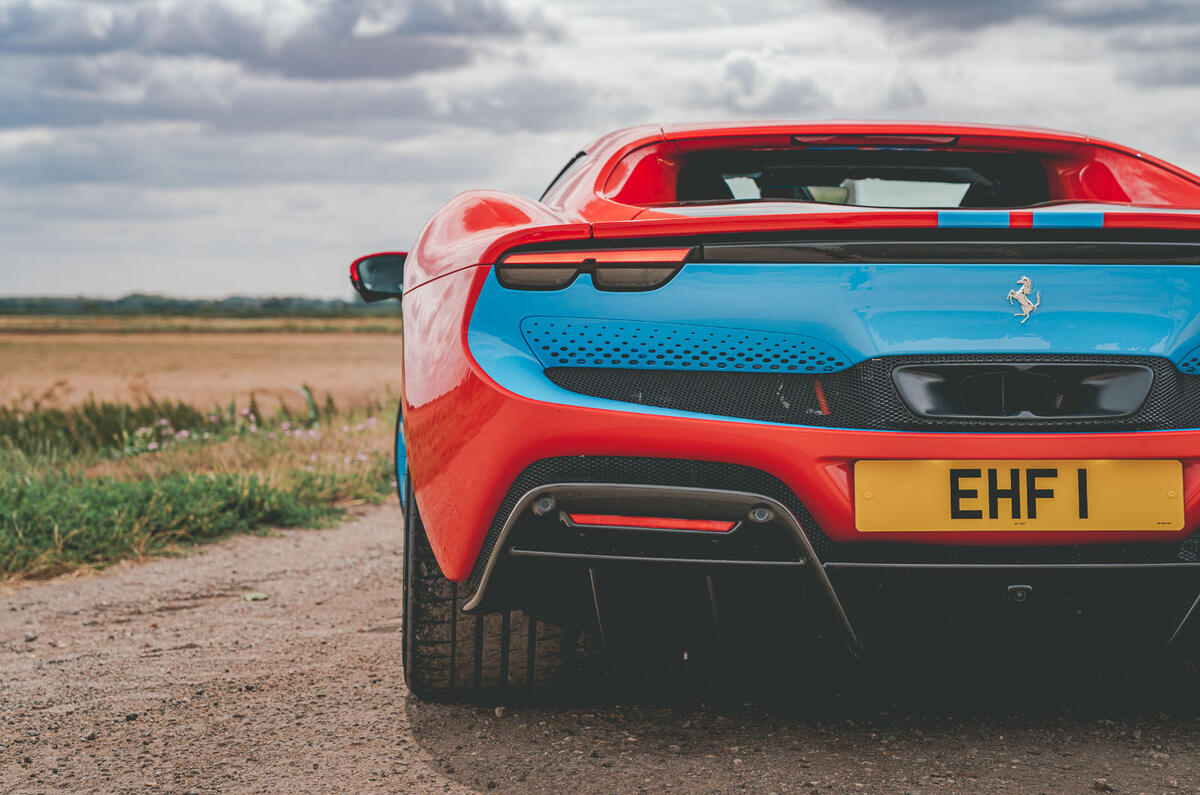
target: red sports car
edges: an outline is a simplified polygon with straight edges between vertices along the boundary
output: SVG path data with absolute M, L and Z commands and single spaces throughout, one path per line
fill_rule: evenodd
M 839 640 L 853 656 L 888 648 L 889 637 L 924 632 L 953 637 L 1120 638 L 1122 647 L 1179 645 L 1200 599 L 1200 226 L 1200 176 L 1109 141 L 1048 130 L 933 123 L 791 122 L 637 127 L 608 134 L 572 158 L 538 200 L 494 191 L 464 192 L 435 213 L 409 253 L 372 254 L 351 265 L 351 280 L 366 300 L 403 296 L 404 393 L 396 459 L 406 508 L 405 674 L 419 695 L 464 695 L 492 688 L 539 686 L 592 655 L 680 660 L 719 657 L 756 648 L 757 659 L 791 660 L 821 638 Z

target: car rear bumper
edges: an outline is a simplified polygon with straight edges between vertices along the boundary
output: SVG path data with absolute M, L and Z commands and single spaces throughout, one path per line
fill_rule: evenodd
M 521 475 L 492 526 L 470 586 L 469 613 L 516 607 L 538 612 L 576 602 L 570 621 L 593 623 L 604 646 L 615 633 L 611 604 L 630 600 L 629 577 L 651 570 L 669 590 L 692 592 L 684 612 L 710 611 L 713 636 L 722 636 L 722 615 L 730 615 L 717 590 L 726 593 L 748 577 L 793 582 L 776 597 L 794 604 L 763 603 L 758 609 L 780 616 L 780 632 L 794 622 L 797 633 L 815 612 L 820 628 L 839 638 L 855 657 L 863 651 L 863 641 L 913 633 L 923 623 L 941 638 L 1015 627 L 1026 635 L 1036 628 L 1050 636 L 1068 632 L 1091 639 L 1121 637 L 1143 647 L 1170 646 L 1183 636 L 1200 599 L 1200 562 L 1167 555 L 1125 561 L 1119 557 L 1063 558 L 1055 548 L 998 560 L 907 562 L 826 561 L 809 540 L 821 534 L 800 519 L 804 509 L 771 476 L 737 468 L 649 459 L 574 457 L 539 462 Z M 617 514 L 719 520 L 732 529 L 712 532 L 576 524 L 575 517 Z M 542 482 L 554 472 L 603 480 L 621 476 L 661 482 L 651 485 L 603 482 Z M 723 478 L 763 488 L 758 492 L 661 484 L 671 480 L 701 483 Z M 661 605 L 661 595 L 650 594 L 642 607 L 650 615 Z
M 537 398 L 507 389 L 493 377 L 494 364 L 527 366 L 532 356 L 489 346 L 495 340 L 467 338 L 473 304 L 489 272 L 482 266 L 448 275 L 405 296 L 406 323 L 421 333 L 406 335 L 405 433 L 417 499 L 439 562 L 449 578 L 465 581 L 477 567 L 491 527 L 501 521 L 505 500 L 523 472 L 539 461 L 580 456 L 710 463 L 753 469 L 779 481 L 801 506 L 793 510 L 824 563 L 852 562 L 861 556 L 846 554 L 849 549 L 907 549 L 900 562 L 918 562 L 911 549 L 1056 549 L 1105 546 L 1119 559 L 1122 547 L 1179 546 L 1200 525 L 1200 430 L 1116 433 L 960 433 L 844 430 L 680 415 L 606 401 L 584 404 L 546 379 Z M 861 459 L 1177 459 L 1183 462 L 1185 527 L 1177 532 L 957 532 L 888 534 L 886 545 L 856 529 L 853 508 L 853 463 Z M 572 482 L 561 474 L 546 482 Z M 709 483 L 707 488 L 732 488 L 729 484 Z M 612 483 L 638 483 L 618 476 Z M 939 562 L 932 551 L 926 562 Z

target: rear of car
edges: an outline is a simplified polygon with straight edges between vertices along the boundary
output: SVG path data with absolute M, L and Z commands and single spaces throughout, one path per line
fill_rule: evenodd
M 405 268 L 405 450 L 407 457 L 406 673 L 413 690 L 428 695 L 543 684 L 590 655 L 685 659 L 758 649 L 759 659 L 800 654 L 819 636 L 835 640 L 855 655 L 871 652 L 920 617 L 934 635 L 1057 638 L 1119 633 L 1132 645 L 1157 649 L 1184 639 L 1200 588 L 1200 240 L 1200 185 L 1187 172 L 1115 146 L 1065 134 L 931 125 L 771 125 L 745 128 L 683 128 L 613 134 L 567 168 L 539 203 L 469 196 L 430 224 Z M 472 261 L 436 271 L 446 250 Z

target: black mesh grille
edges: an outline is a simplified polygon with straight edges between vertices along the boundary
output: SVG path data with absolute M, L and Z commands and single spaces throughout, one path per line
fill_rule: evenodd
M 1055 547 L 960 547 L 936 545 L 869 542 L 837 543 L 824 534 L 803 504 L 783 482 L 768 473 L 741 465 L 693 460 L 603 456 L 574 456 L 543 459 L 527 467 L 514 481 L 492 523 L 472 573 L 471 584 L 476 586 L 507 518 L 523 494 L 540 485 L 569 482 L 588 483 L 616 483 L 679 486 L 731 490 L 760 494 L 777 500 L 791 510 L 803 528 L 821 562 L 860 562 L 1024 565 L 1035 564 L 1111 564 L 1200 563 L 1200 536 L 1193 535 L 1181 543 L 1096 544 Z
M 557 385 L 573 392 L 624 402 L 708 414 L 794 425 L 879 430 L 1006 432 L 1067 432 L 1165 430 L 1200 427 L 1200 375 L 1183 374 L 1164 358 L 1139 356 L 1057 355 L 934 355 L 872 358 L 843 371 L 821 375 L 675 371 L 574 367 L 547 368 L 545 375 Z M 1025 364 L 1139 364 L 1152 368 L 1155 377 L 1149 396 L 1140 409 L 1129 416 L 1074 419 L 989 419 L 918 416 L 902 399 L 891 377 L 896 366 L 928 364 L 992 364 L 1001 362 Z

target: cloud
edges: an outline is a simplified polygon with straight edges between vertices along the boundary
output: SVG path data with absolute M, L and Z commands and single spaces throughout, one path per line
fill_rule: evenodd
M 1195 24 L 1200 21 L 1200 7 L 1191 0 L 1144 0 L 1135 4 L 1124 0 L 834 0 L 836 5 L 872 13 L 892 23 L 900 23 L 911 29 L 974 31 L 993 25 L 1033 19 L 1059 25 L 1114 29 L 1132 24 Z
M 463 66 L 473 60 L 479 40 L 515 40 L 532 36 L 555 38 L 561 32 L 540 12 L 519 13 L 503 0 L 412 0 L 399 4 L 377 0 L 347 0 L 292 3 L 293 14 L 269 13 L 271 5 L 225 0 L 180 0 L 103 4 L 66 0 L 11 0 L 0 7 L 0 52 L 42 56 L 83 56 L 131 52 L 149 55 L 216 59 L 237 63 L 247 69 L 313 80 L 395 78 Z
M 571 154 L 610 129 L 635 123 L 742 118 L 896 117 L 1020 123 L 1077 129 L 1145 149 L 1195 169 L 1199 131 L 1200 4 L 1152 0 L 1139 4 L 1114 0 L 770 0 L 739 4 L 708 0 L 586 0 L 552 4 L 547 0 L 0 0 L 0 229 L 10 261 L 41 263 L 16 278 L 0 265 L 0 291 L 156 289 L 197 294 L 282 290 L 326 294 L 346 288 L 341 262 L 362 251 L 406 247 L 436 208 L 457 191 L 485 187 L 536 195 Z
M 829 110 L 832 106 L 832 99 L 817 83 L 802 63 L 793 58 L 768 51 L 735 50 L 726 54 L 717 66 L 715 79 L 698 84 L 696 91 L 698 103 L 715 104 L 735 114 L 752 114 L 768 116 L 793 117 L 809 116 Z
M 413 183 L 428 184 L 484 177 L 492 168 L 487 154 L 457 152 L 451 149 L 430 150 L 428 138 L 419 145 L 397 148 L 378 145 L 364 146 L 361 140 L 349 137 L 316 139 L 283 131 L 232 138 L 214 134 L 197 125 L 166 124 L 147 127 L 115 126 L 48 136 L 12 149 L 0 149 L 0 185 L 107 184 L 160 188 L 174 188 L 301 183 Z
M 1043 5 L 1042 0 L 838 0 L 840 5 L 876 14 L 892 22 L 898 22 L 910 27 L 964 29 L 974 30 L 987 25 L 1012 21 L 1036 13 Z

